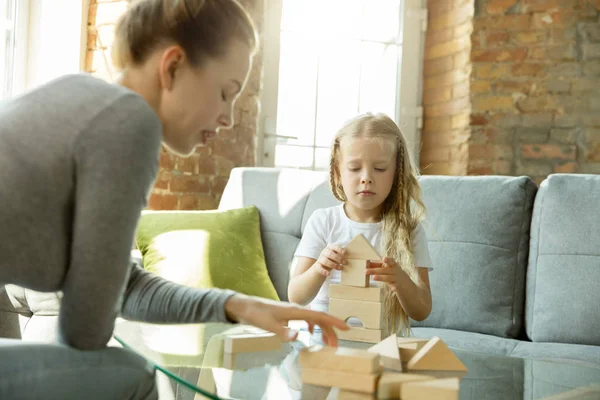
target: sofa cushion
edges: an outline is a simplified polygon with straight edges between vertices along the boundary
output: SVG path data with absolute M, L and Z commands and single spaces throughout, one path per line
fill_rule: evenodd
M 435 336 L 439 337 L 449 346 L 454 349 L 464 350 L 472 352 L 497 355 L 510 355 L 514 348 L 518 345 L 519 341 L 515 339 L 503 338 L 491 335 L 447 329 L 433 328 L 418 328 L 412 328 L 413 336 L 420 338 L 431 338 Z
M 289 169 L 255 168 L 236 168 L 232 171 L 219 205 L 220 210 L 245 207 L 252 205 L 258 208 L 260 213 L 261 226 L 262 232 L 277 232 L 299 237 L 301 236 L 301 225 L 307 200 L 314 187 L 323 182 L 324 174 L 318 172 Z
M 600 280 L 600 175 L 579 175 L 559 174 L 550 176 L 542 183 L 536 199 L 531 231 L 531 245 L 527 286 L 526 311 L 526 332 L 533 342 L 555 342 L 600 345 L 600 291 L 598 287 Z
M 316 186 L 309 196 L 306 205 L 302 221 L 302 233 L 304 233 L 304 229 L 307 222 L 311 215 L 318 209 L 330 207 L 341 204 L 334 196 L 331 191 L 327 177 L 325 175 L 322 182 Z
M 528 177 L 502 177 L 496 176 L 474 177 L 455 177 L 425 176 L 420 178 L 427 215 L 427 220 L 423 223 L 428 239 L 434 270 L 430 275 L 433 301 L 433 308 L 429 317 L 423 322 L 412 321 L 412 326 L 420 326 L 452 329 L 489 334 L 504 337 L 517 337 L 522 326 L 523 314 L 525 272 L 528 255 L 529 233 L 533 203 L 537 187 Z
M 144 268 L 174 282 L 191 287 L 231 289 L 244 294 L 279 300 L 267 270 L 260 233 L 259 212 L 254 206 L 224 211 L 144 211 L 138 225 L 136 236 L 136 242 L 142 254 Z
M 267 267 L 269 273 L 280 299 L 287 300 L 287 287 L 289 280 L 289 271 L 293 258 L 293 254 L 301 236 L 301 228 L 306 217 L 305 208 L 314 188 L 325 180 L 326 175 L 320 172 L 290 169 L 260 168 L 234 168 L 231 173 L 219 205 L 219 210 L 225 210 L 244 207 L 252 205 L 258 208 L 260 216 L 261 233 Z
M 547 343 L 520 341 L 511 354 L 510 356 L 533 359 L 541 359 L 559 361 L 579 362 L 583 365 L 592 365 L 600 368 L 600 346 L 580 345 L 575 344 L 553 343 Z M 600 376 L 600 370 L 597 376 Z
M 288 295 L 287 291 L 290 275 L 289 273 L 296 248 L 300 240 L 296 236 L 275 232 L 262 232 L 265 258 L 267 266 L 278 266 L 269 269 L 269 275 L 274 285 L 278 295 L 282 301 L 288 301 Z

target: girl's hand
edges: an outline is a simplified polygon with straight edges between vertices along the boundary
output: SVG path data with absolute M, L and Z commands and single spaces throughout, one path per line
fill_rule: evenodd
M 278 334 L 283 341 L 292 341 L 296 340 L 298 332 L 287 328 L 289 320 L 302 320 L 307 322 L 312 333 L 315 324 L 321 328 L 324 344 L 337 347 L 337 337 L 334 328 L 344 331 L 350 330 L 347 324 L 343 321 L 326 313 L 310 310 L 285 302 L 279 302 L 241 294 L 236 294 L 227 300 L 225 304 L 225 311 L 227 316 L 231 321 L 257 327 Z
M 403 271 L 394 259 L 386 257 L 380 262 L 370 262 L 369 269 L 368 267 L 365 274 L 373 276 L 373 280 L 381 282 L 385 282 L 395 293 L 397 289 L 396 283 L 400 281 L 400 275 Z
M 319 274 L 326 276 L 330 276 L 332 270 L 342 270 L 344 265 L 346 264 L 346 260 L 344 258 L 345 253 L 345 249 L 341 247 L 334 244 L 329 244 L 321 253 L 318 259 L 313 266 Z

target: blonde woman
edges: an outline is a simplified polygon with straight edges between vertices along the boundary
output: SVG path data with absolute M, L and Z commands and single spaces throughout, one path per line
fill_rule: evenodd
M 359 234 L 363 234 L 385 257 L 372 268 L 366 269 L 372 283 L 384 285 L 385 331 L 390 334 L 395 332 L 405 336 L 410 334 L 409 317 L 415 320 L 424 320 L 430 313 L 432 305 L 429 276 L 432 266 L 425 232 L 420 222 L 424 208 L 415 171 L 411 164 L 404 137 L 395 122 L 383 114 L 369 114 L 361 115 L 350 121 L 337 133 L 333 143 L 330 164 L 330 185 L 334 195 L 343 204 L 315 211 L 308 220 L 303 236 L 295 254 L 297 262 L 288 290 L 289 301 L 305 305 L 309 303 L 314 310 L 327 311 L 329 302 L 328 289 L 329 284 L 340 283 L 342 271 L 346 262 L 343 247 Z
M 0 255 L 0 285 L 10 283 L 39 291 L 63 291 L 63 296 L 59 317 L 59 345 L 40 345 L 0 339 L 0 399 L 151 399 L 157 397 L 153 374 L 142 359 L 123 349 L 106 348 L 118 313 L 129 319 L 162 323 L 186 323 L 212 321 L 247 323 L 275 332 L 290 340 L 296 335 L 285 327 L 288 320 L 305 320 L 326 330 L 329 344 L 337 344 L 333 327 L 348 329 L 342 321 L 327 315 L 288 304 L 269 302 L 224 290 L 200 290 L 176 285 L 144 271 L 129 261 L 136 225 L 157 174 L 160 144 L 185 157 L 222 130 L 233 125 L 232 108 L 247 79 L 258 39 L 250 17 L 235 0 L 135 0 L 117 25 L 113 57 L 122 74 L 118 84 L 107 83 L 84 74 L 64 76 L 0 106 Z

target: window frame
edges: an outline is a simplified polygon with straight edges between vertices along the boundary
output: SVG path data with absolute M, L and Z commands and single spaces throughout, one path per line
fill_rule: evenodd
M 403 33 L 401 47 L 401 54 L 398 61 L 398 76 L 396 82 L 398 96 L 395 115 L 390 115 L 401 128 L 409 146 L 409 151 L 415 164 L 419 166 L 419 154 L 422 123 L 422 92 L 424 47 L 427 24 L 427 15 L 426 0 L 397 0 L 402 2 L 404 8 L 402 13 L 403 19 L 401 23 Z M 263 43 L 263 89 L 261 93 L 261 110 L 259 118 L 256 153 L 257 166 L 266 167 L 275 167 L 275 152 L 276 144 L 285 144 L 291 137 L 278 134 L 277 129 L 277 107 L 279 82 L 280 37 L 281 28 L 282 4 L 283 0 L 265 0 Z M 312 148 L 321 148 L 317 144 L 313 142 Z M 315 169 L 315 161 L 313 156 L 313 165 L 310 169 Z

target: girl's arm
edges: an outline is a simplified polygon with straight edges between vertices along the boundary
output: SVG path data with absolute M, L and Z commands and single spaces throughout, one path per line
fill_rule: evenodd
M 296 303 L 302 305 L 307 305 L 314 299 L 327 277 L 316 270 L 319 268 L 316 259 L 305 257 L 298 257 L 297 261 L 297 265 L 288 286 L 288 298 L 290 302 Z
M 432 308 L 432 300 L 429 280 L 428 269 L 424 267 L 417 267 L 418 272 L 422 282 L 420 287 L 415 284 L 412 280 L 397 264 L 392 258 L 383 258 L 383 263 L 378 267 L 367 269 L 367 275 L 373 275 L 374 280 L 387 283 L 394 290 L 401 305 L 409 317 L 418 321 L 422 321 L 428 317 Z
M 314 299 L 332 269 L 341 270 L 346 262 L 344 258 L 344 249 L 336 245 L 331 244 L 321 251 L 318 260 L 307 257 L 298 257 L 298 262 L 288 286 L 288 297 L 290 301 L 302 305 L 306 305 Z
M 411 319 L 418 321 L 422 321 L 428 317 L 432 308 L 432 300 L 429 279 L 428 269 L 423 267 L 417 267 L 420 278 L 422 282 L 422 286 L 418 287 L 403 270 L 399 267 L 399 276 L 397 286 L 396 295 L 401 305 Z

